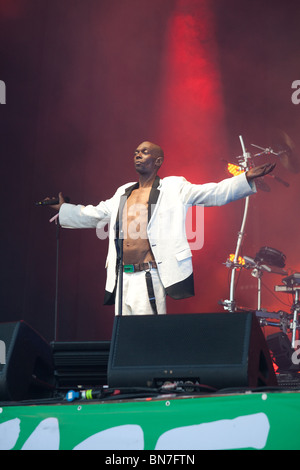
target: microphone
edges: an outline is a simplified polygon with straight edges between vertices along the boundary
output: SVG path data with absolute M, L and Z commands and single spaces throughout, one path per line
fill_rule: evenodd
M 59 198 L 53 198 L 51 199 L 46 199 L 35 203 L 36 207 L 37 206 L 54 205 L 59 204 Z M 64 197 L 65 202 L 68 203 L 70 202 L 70 198 L 66 196 L 67 197 Z

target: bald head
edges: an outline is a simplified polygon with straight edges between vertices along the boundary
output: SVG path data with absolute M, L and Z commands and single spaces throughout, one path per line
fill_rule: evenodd
M 161 147 L 158 145 L 149 141 L 143 141 L 137 148 L 134 154 L 135 165 L 136 169 L 139 173 L 150 172 L 157 172 L 161 166 L 163 162 L 164 158 L 164 153 Z
M 158 145 L 154 143 L 148 142 L 146 143 L 149 144 L 151 148 L 151 149 L 155 155 L 160 157 L 164 158 L 164 152 L 162 148 Z
M 156 156 L 164 158 L 164 152 L 162 148 L 158 145 L 152 142 L 148 141 L 144 141 L 139 145 L 137 149 L 146 148 L 150 150 L 153 156 Z

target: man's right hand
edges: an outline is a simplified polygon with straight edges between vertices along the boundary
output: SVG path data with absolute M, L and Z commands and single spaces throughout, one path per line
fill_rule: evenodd
M 62 192 L 59 192 L 58 196 L 59 200 L 59 203 L 55 205 L 50 206 L 57 210 L 59 211 L 61 206 L 66 202 L 63 196 Z
M 62 192 L 61 191 L 58 195 L 59 203 L 57 204 L 49 204 L 49 208 L 50 207 L 58 211 L 59 211 L 62 204 L 66 202 L 62 194 Z M 51 198 L 48 197 L 44 199 L 47 200 L 53 199 L 55 198 Z

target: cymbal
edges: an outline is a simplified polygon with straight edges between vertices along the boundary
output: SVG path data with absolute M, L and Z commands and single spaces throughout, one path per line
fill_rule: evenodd
M 300 160 L 299 156 L 296 152 L 296 146 L 294 142 L 290 136 L 284 131 L 280 129 L 278 129 L 275 134 L 273 138 L 273 144 L 274 150 L 280 154 L 279 157 L 282 164 L 287 170 L 293 173 L 297 173 L 300 172 Z

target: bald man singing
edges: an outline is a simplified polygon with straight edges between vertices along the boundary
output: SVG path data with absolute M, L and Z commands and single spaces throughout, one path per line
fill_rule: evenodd
M 254 180 L 271 172 L 275 164 L 264 164 L 234 177 L 226 179 L 218 183 L 192 184 L 182 177 L 171 176 L 161 179 L 157 174 L 164 160 L 164 153 L 161 147 L 146 140 L 136 148 L 133 157 L 135 169 L 138 175 L 138 182 L 125 184 L 119 188 L 111 198 L 101 202 L 96 206 L 75 205 L 66 203 L 62 194 L 59 194 L 59 204 L 51 206 L 59 211 L 59 219 L 62 227 L 71 228 L 96 228 L 100 231 L 109 223 L 109 243 L 106 267 L 107 273 L 104 304 L 116 304 L 115 313 L 125 315 L 166 314 L 166 294 L 177 300 L 194 296 L 194 285 L 191 249 L 187 240 L 185 222 L 188 208 L 195 205 L 206 206 L 220 206 L 256 193 Z M 122 285 L 122 296 L 119 295 L 118 286 Z M 120 304 L 115 299 L 121 299 Z

